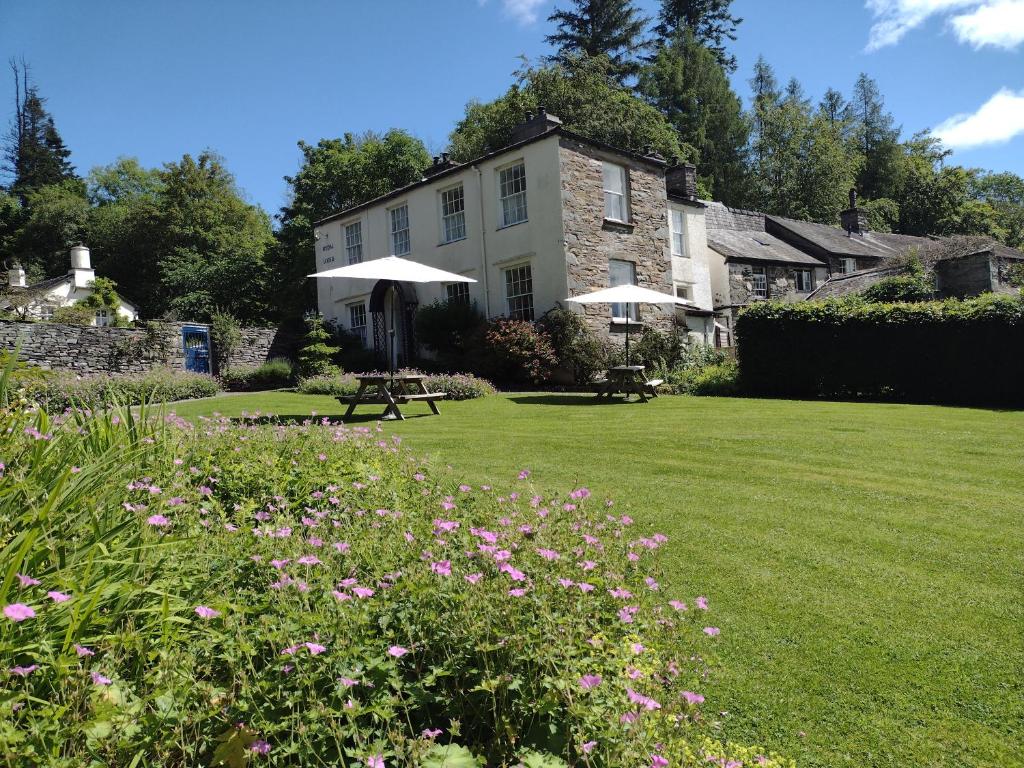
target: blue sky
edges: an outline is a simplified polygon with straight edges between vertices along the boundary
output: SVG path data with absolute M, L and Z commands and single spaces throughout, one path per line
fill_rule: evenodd
M 0 55 L 25 57 L 81 173 L 126 154 L 154 166 L 209 147 L 222 154 L 250 199 L 274 213 L 286 199 L 284 176 L 298 169 L 296 142 L 370 130 L 404 127 L 423 139 L 431 151 L 440 151 L 469 98 L 490 99 L 507 89 L 521 53 L 533 58 L 549 52 L 543 41 L 555 0 L 295 0 L 179 0 L 175 2 L 0 0 Z M 752 64 L 763 53 L 783 81 L 795 75 L 815 99 L 830 85 L 847 93 L 861 70 L 878 80 L 887 103 L 906 133 L 936 126 L 956 149 L 955 162 L 1024 174 L 1024 0 L 734 0 L 734 11 L 745 19 L 733 48 L 739 62 L 734 84 L 745 97 Z M 0 75 L 0 113 L 6 121 L 13 110 L 12 78 L 4 71 Z M 658 0 L 639 0 L 638 5 L 653 15 Z

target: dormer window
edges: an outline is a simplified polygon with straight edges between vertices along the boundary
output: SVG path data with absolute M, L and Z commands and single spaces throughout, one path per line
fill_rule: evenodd
M 625 167 L 607 162 L 603 162 L 603 173 L 604 213 L 605 219 L 620 222 L 628 222 L 628 173 Z

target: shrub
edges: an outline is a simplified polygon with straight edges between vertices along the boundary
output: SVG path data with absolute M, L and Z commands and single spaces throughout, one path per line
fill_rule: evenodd
M 251 391 L 276 389 L 288 386 L 292 382 L 294 369 L 291 361 L 284 358 L 273 358 L 258 366 L 250 366 L 232 367 L 223 371 L 219 378 L 223 387 L 230 391 Z
M 436 301 L 419 308 L 415 317 L 415 328 L 416 338 L 425 348 L 444 357 L 459 360 L 465 356 L 468 342 L 486 321 L 475 305 L 459 302 Z
M 898 275 L 884 278 L 861 292 L 861 296 L 865 301 L 880 303 L 909 302 L 920 302 L 932 299 L 933 293 L 929 284 L 923 278 L 912 275 Z
M 733 360 L 717 364 L 690 369 L 693 373 L 688 391 L 691 394 L 709 396 L 732 396 L 739 393 L 738 378 L 738 366 Z
M 990 294 L 972 299 L 914 303 L 874 304 L 855 299 L 790 304 L 762 302 L 742 310 L 738 322 L 740 381 L 745 392 L 788 397 L 862 397 L 964 404 L 1018 404 L 1024 401 L 1024 357 L 1011 351 L 1024 348 L 1024 299 Z
M 501 384 L 526 385 L 538 385 L 546 382 L 558 363 L 547 335 L 529 322 L 500 318 L 491 322 L 475 343 L 473 352 L 470 356 L 482 375 Z
M 594 768 L 662 764 L 692 768 L 738 760 L 777 767 L 792 764 L 709 739 L 701 693 L 719 642 L 706 598 L 658 591 L 659 551 L 667 538 L 636 532 L 628 516 L 612 513 L 583 487 L 567 493 L 535 493 L 525 479 L 515 493 L 498 496 L 434 472 L 371 430 L 309 424 L 284 428 L 216 420 L 197 430 L 134 417 L 129 409 L 74 415 L 62 426 L 41 412 L 16 408 L 0 414 L 0 429 L 11 436 L 0 481 L 0 549 L 9 577 L 0 583 L 0 652 L 10 670 L 0 724 L 7 763 L 52 768 L 80 765 L 303 765 L 473 766 L 585 764 Z
M 300 379 L 296 387 L 298 392 L 305 394 L 339 396 L 352 395 L 358 390 L 359 382 L 352 374 L 338 374 L 336 375 L 321 375 Z
M 329 344 L 332 338 L 330 331 L 325 326 L 321 317 L 313 316 L 307 322 L 308 330 L 305 338 L 307 342 L 298 353 L 297 372 L 303 378 L 312 376 L 331 375 L 339 372 L 338 366 L 332 361 L 340 351 L 340 347 Z
M 62 306 L 54 310 L 51 322 L 59 324 L 81 326 L 91 326 L 96 319 L 95 310 L 82 303 L 73 304 Z
M 81 377 L 65 372 L 56 372 L 42 380 L 29 380 L 15 373 L 13 384 L 24 388 L 27 396 L 44 404 L 51 412 L 58 412 L 77 405 L 84 405 L 92 408 L 103 407 L 111 404 L 136 405 L 145 401 L 164 402 L 214 396 L 219 390 L 217 381 L 209 375 L 166 369 L 157 369 L 143 374 L 89 376 Z
M 537 323 L 538 327 L 548 335 L 559 366 L 572 373 L 574 381 L 578 384 L 585 384 L 593 380 L 596 374 L 608 368 L 608 351 L 603 343 L 587 326 L 581 314 L 562 308 L 556 308 L 546 313 Z
M 461 373 L 453 374 L 434 374 L 426 376 L 425 385 L 430 391 L 445 392 L 448 400 L 463 400 L 474 399 L 494 394 L 496 390 L 492 384 L 485 379 L 477 377 L 471 374 Z
M 233 352 L 237 349 L 242 339 L 240 322 L 228 311 L 217 309 L 211 314 L 210 335 L 218 371 L 225 373 Z
M 644 365 L 652 368 L 658 365 L 674 368 L 682 362 L 686 352 L 686 346 L 679 334 L 675 332 L 666 333 L 645 325 L 638 338 L 631 336 L 630 345 L 631 364 L 638 365 Z

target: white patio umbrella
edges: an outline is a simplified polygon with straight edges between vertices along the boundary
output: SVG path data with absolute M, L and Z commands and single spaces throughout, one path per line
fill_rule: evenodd
M 684 299 L 631 284 L 624 284 L 605 289 L 601 289 L 588 294 L 568 298 L 568 301 L 584 304 L 606 303 L 611 304 L 634 304 L 638 303 L 657 304 L 672 304 L 692 307 L 696 308 L 696 305 Z M 627 312 L 625 349 L 626 347 L 626 364 L 629 365 L 629 313 Z
M 455 282 L 476 283 L 474 279 L 395 256 L 390 256 L 371 260 L 312 274 L 306 277 L 321 278 L 345 278 L 423 283 L 440 282 Z M 395 328 L 394 298 L 392 294 L 391 308 L 390 347 L 387 351 L 388 357 L 389 373 L 393 379 L 393 359 Z

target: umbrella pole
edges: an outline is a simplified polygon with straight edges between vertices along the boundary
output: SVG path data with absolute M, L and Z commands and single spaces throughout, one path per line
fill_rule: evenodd
M 629 333 L 630 317 L 631 313 L 629 304 L 627 304 L 626 321 L 625 349 L 626 353 L 626 366 L 628 367 L 630 364 L 629 337 Z
M 394 369 L 395 345 L 395 296 L 396 290 L 392 286 L 391 293 L 390 309 L 391 311 L 391 320 L 389 333 L 390 341 L 390 348 L 388 352 L 389 380 L 389 389 L 393 389 L 394 381 Z

